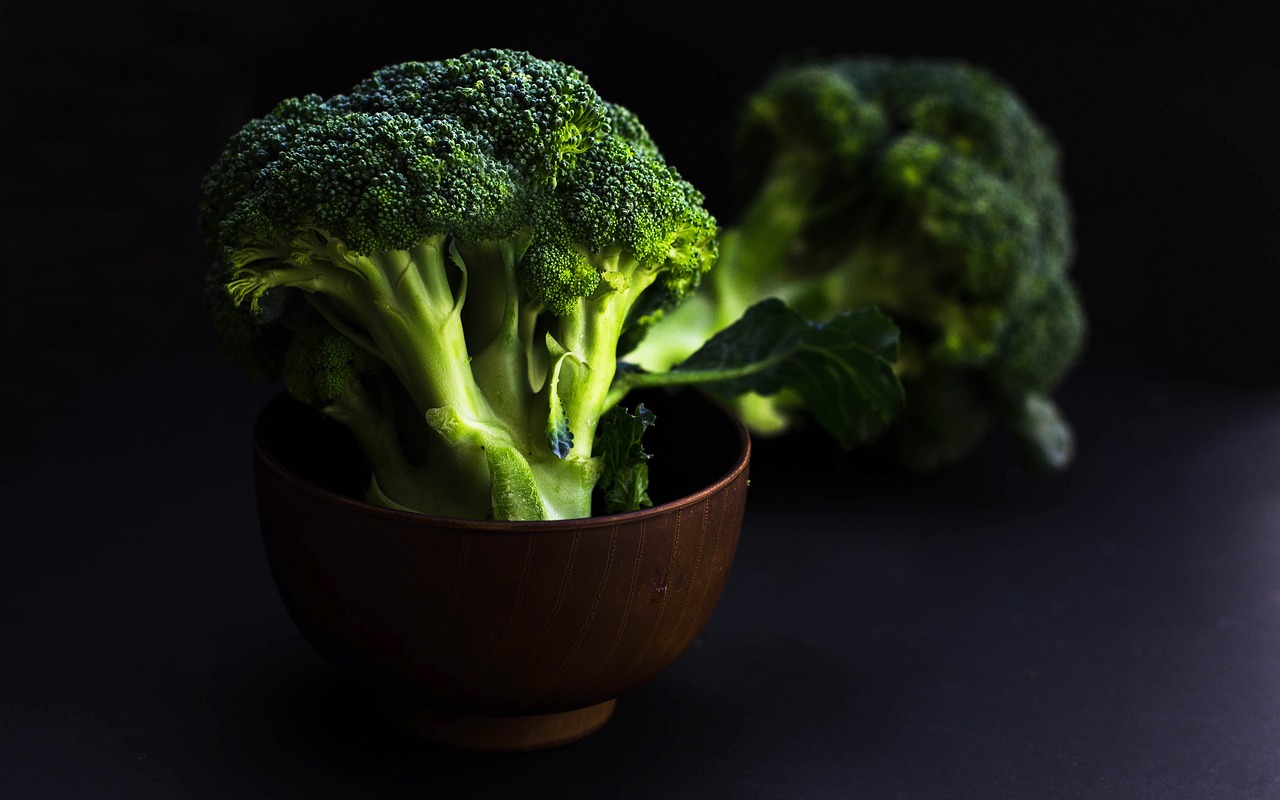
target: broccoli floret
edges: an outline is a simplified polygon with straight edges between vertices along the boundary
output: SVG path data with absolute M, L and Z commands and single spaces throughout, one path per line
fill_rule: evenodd
M 959 61 L 852 57 L 782 64 L 743 105 L 736 147 L 746 190 L 743 213 L 722 235 L 720 262 L 695 299 L 664 314 L 663 324 L 627 358 L 658 370 L 685 357 L 689 344 L 729 324 L 762 297 L 779 297 L 810 318 L 822 320 L 845 309 L 874 305 L 902 328 L 897 371 L 906 392 L 905 410 L 878 444 L 911 469 L 928 470 L 961 460 L 997 421 L 1014 432 L 1030 467 L 1064 468 L 1072 459 L 1071 428 L 1054 407 L 1051 394 L 1077 362 L 1085 340 L 1085 317 L 1068 272 L 1074 258 L 1072 219 L 1056 142 L 1013 89 L 988 71 Z M 793 394 L 739 399 L 739 410 L 756 433 L 783 433 L 806 416 Z
M 257 312 L 238 306 L 225 289 L 226 269 L 222 261 L 217 261 L 205 272 L 204 298 L 205 310 L 211 320 L 215 346 L 223 361 L 232 367 L 240 370 L 256 383 L 270 383 L 281 373 L 284 357 L 293 333 L 282 326 L 264 324 L 279 317 L 283 298 L 278 294 L 267 298 L 269 302 L 261 303 Z
M 292 337 L 285 352 L 281 371 L 285 388 L 297 400 L 324 410 L 342 402 L 354 383 L 362 379 L 365 374 L 378 372 L 383 365 L 379 359 L 355 346 L 352 341 L 321 321 L 311 320 Z
M 263 374 L 282 371 L 290 391 L 352 427 L 386 437 L 385 387 L 374 392 L 360 376 L 385 371 L 413 402 L 426 434 L 400 432 L 401 437 L 426 441 L 403 468 L 416 471 L 411 481 L 375 472 L 375 500 L 424 512 L 476 518 L 589 517 L 592 489 L 600 470 L 592 445 L 616 369 L 616 347 L 636 298 L 655 282 L 675 296 L 694 287 L 715 259 L 717 226 L 697 191 L 666 163 L 635 116 L 601 99 L 578 69 L 521 52 L 488 48 L 443 61 L 405 63 L 380 69 L 343 95 L 291 98 L 236 132 L 202 183 L 201 232 L 220 265 L 227 298 L 214 306 L 242 327 L 246 342 L 287 330 L 288 346 L 255 363 Z M 297 308 L 285 318 L 269 318 L 269 304 L 291 294 Z M 352 391 L 364 392 L 364 410 L 353 410 Z

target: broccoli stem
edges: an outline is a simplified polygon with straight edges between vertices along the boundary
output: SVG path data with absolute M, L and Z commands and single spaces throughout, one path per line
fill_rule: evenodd
M 493 416 L 508 421 L 513 432 L 530 430 L 529 423 L 538 399 L 532 391 L 531 342 L 535 318 L 524 312 L 515 268 L 524 243 L 509 240 L 461 244 L 456 247 L 457 262 L 463 269 L 467 287 L 462 308 L 462 322 L 471 358 L 470 371 L 477 388 L 490 405 Z
M 560 343 L 576 356 L 575 364 L 561 378 L 560 391 L 567 412 L 573 437 L 571 455 L 590 459 L 601 415 L 615 404 L 610 401 L 618 360 L 617 346 L 629 312 L 639 296 L 656 280 L 657 271 L 614 253 L 600 259 L 597 265 L 603 274 L 600 290 L 591 297 L 578 301 L 570 312 L 558 318 L 556 329 Z
M 369 464 L 372 475 L 370 487 L 366 499 L 377 504 L 406 508 L 414 508 L 423 502 L 422 494 L 424 486 L 429 485 L 422 470 L 410 462 L 405 455 L 390 403 L 384 392 L 381 401 L 374 400 L 360 379 L 352 381 L 345 390 L 333 398 L 322 410 L 323 415 L 341 424 L 349 430 Z
M 790 353 L 774 357 L 758 360 L 740 367 L 709 369 L 683 369 L 666 372 L 631 372 L 618 376 L 606 400 L 607 408 L 619 403 L 629 392 L 639 389 L 701 385 L 708 385 L 723 381 L 733 381 L 767 372 L 794 355 Z
M 518 454 L 529 447 L 511 432 L 522 430 L 528 415 L 519 388 L 504 370 L 497 367 L 483 374 L 489 380 L 509 381 L 491 394 L 501 405 L 493 408 L 473 370 L 461 316 L 467 281 L 460 279 L 456 293 L 448 271 L 465 265 L 449 263 L 444 236 L 432 236 L 410 250 L 390 250 L 367 256 L 326 244 L 320 238 L 305 240 L 308 250 L 288 263 L 266 266 L 251 264 L 241 268 L 229 288 L 237 300 L 260 298 L 270 288 L 291 287 L 322 296 L 326 302 L 310 303 L 361 347 L 369 349 L 386 362 L 425 419 L 450 419 L 447 434 L 435 424 L 431 428 L 443 436 L 428 448 L 421 471 L 382 461 L 377 482 L 384 496 L 396 504 L 431 513 L 480 518 L 499 512 L 491 509 L 494 486 L 510 487 L 533 483 L 532 473 L 524 458 L 494 458 L 491 454 L 509 448 Z M 518 316 L 511 312 L 502 318 L 510 321 L 491 352 L 503 363 L 523 362 L 525 345 L 510 331 L 518 327 Z M 370 461 L 381 461 L 377 423 L 363 423 L 367 429 L 352 428 L 358 440 L 371 445 Z M 525 504 L 518 513 L 536 513 Z M 484 262 L 485 251 L 474 261 Z
M 432 237 L 410 252 L 392 251 L 360 259 L 372 267 L 366 274 L 371 295 L 368 300 L 357 303 L 358 313 L 364 313 L 372 338 L 424 413 L 431 408 L 446 406 L 455 408 L 465 417 L 488 421 L 491 415 L 470 371 L 465 336 L 459 313 L 460 301 L 455 299 L 447 277 L 442 237 Z
M 782 151 L 774 159 L 738 224 L 722 236 L 720 256 L 716 269 L 711 272 L 711 286 L 717 300 L 716 332 L 735 322 L 746 309 L 758 299 L 773 294 L 770 286 L 777 286 L 788 251 L 810 217 L 810 211 L 820 188 L 824 170 L 830 168 L 826 158 L 819 152 L 795 148 Z

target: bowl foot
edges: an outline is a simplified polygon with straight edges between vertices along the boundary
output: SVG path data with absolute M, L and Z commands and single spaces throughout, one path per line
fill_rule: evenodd
M 616 706 L 616 698 L 588 707 L 550 714 L 518 716 L 491 716 L 456 714 L 400 704 L 384 703 L 382 709 L 410 734 L 434 742 L 464 749 L 495 752 L 518 752 L 550 748 L 580 740 L 601 728 L 611 717 Z

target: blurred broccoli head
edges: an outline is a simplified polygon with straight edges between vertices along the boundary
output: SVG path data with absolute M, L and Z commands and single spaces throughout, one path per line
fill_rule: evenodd
M 743 107 L 737 146 L 747 200 L 740 222 L 727 231 L 712 293 L 721 320 L 731 318 L 755 296 L 782 296 L 812 318 L 823 319 L 845 309 L 874 304 L 903 328 L 899 369 L 906 392 L 906 411 L 882 443 L 913 468 L 928 469 L 959 460 L 999 420 L 1019 436 L 1031 466 L 1061 468 L 1072 459 L 1070 427 L 1052 408 L 1051 394 L 1079 359 L 1085 339 L 1085 317 L 1069 275 L 1074 256 L 1073 220 L 1062 178 L 1058 145 L 1012 87 L 984 69 L 957 61 L 860 57 L 787 64 L 773 73 Z

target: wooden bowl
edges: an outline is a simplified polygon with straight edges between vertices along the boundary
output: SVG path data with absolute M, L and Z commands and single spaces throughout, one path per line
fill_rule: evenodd
M 498 522 L 433 517 L 375 507 L 354 499 L 363 480 L 360 460 L 343 428 L 320 420 L 282 394 L 265 407 L 255 426 L 255 469 L 261 527 L 270 568 L 285 606 L 306 640 L 332 664 L 375 691 L 385 712 L 411 733 L 442 743 L 478 750 L 533 750 L 575 741 L 600 728 L 610 718 L 618 697 L 662 672 L 684 652 L 707 623 L 725 585 L 741 529 L 745 505 L 751 444 L 745 427 L 723 407 L 695 392 L 652 398 L 658 421 L 647 438 L 656 507 L 630 513 L 566 521 Z

